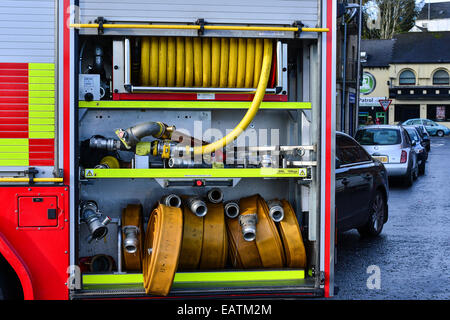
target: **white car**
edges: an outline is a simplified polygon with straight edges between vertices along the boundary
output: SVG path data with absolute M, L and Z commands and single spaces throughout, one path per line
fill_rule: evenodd
M 378 160 L 383 163 L 390 177 L 398 177 L 402 178 L 406 186 L 411 186 L 413 182 L 419 176 L 419 171 L 417 155 L 413 148 L 416 142 L 412 141 L 406 131 L 402 126 L 390 125 L 370 125 L 359 129 L 354 137 L 373 158 Z

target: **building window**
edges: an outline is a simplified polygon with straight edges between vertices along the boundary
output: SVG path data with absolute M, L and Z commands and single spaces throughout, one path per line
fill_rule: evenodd
M 439 122 L 440 121 L 450 121 L 450 105 L 428 105 L 427 108 L 427 119 L 428 119 Z
M 443 70 L 439 70 L 435 72 L 433 76 L 433 85 L 448 85 L 450 82 L 449 75 L 447 71 Z
M 394 116 L 394 120 L 396 123 L 401 122 L 403 122 L 409 119 L 420 118 L 420 105 L 397 105 L 397 104 L 393 107 L 395 107 Z
M 402 85 L 414 85 L 416 84 L 416 80 L 415 75 L 412 71 L 408 70 L 406 70 L 401 73 L 399 77 L 399 84 Z

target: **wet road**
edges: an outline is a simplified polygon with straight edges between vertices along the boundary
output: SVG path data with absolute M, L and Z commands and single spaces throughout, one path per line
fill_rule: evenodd
M 379 237 L 375 239 L 365 239 L 360 237 L 357 231 L 350 231 L 338 236 L 337 253 L 337 264 L 335 268 L 335 285 L 340 287 L 335 299 L 409 299 L 450 299 L 450 137 L 440 138 L 432 137 L 431 151 L 427 163 L 425 175 L 419 177 L 411 188 L 405 188 L 394 181 L 390 182 L 389 209 L 389 219 Z

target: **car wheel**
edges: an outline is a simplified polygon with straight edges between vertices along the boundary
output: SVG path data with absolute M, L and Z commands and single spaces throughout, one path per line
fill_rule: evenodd
M 439 137 L 443 137 L 444 136 L 444 132 L 442 130 L 438 130 L 436 133 L 437 136 Z
M 410 168 L 404 178 L 403 183 L 405 187 L 411 187 L 413 183 L 414 179 L 414 170 L 411 168 Z
M 420 175 L 424 175 L 425 173 L 425 169 L 426 163 L 424 160 L 419 167 L 419 173 Z
M 370 213 L 368 222 L 362 227 L 358 229 L 358 233 L 359 232 L 361 236 L 367 236 L 371 237 L 378 236 L 381 232 L 383 228 L 384 223 L 386 214 L 386 200 L 383 193 L 379 190 L 377 190 L 373 199 L 370 206 Z

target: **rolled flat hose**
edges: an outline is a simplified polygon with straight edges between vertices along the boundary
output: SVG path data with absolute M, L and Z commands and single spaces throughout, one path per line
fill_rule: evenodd
M 240 199 L 239 205 L 241 210 L 241 215 L 252 214 L 257 213 L 256 236 L 255 243 L 258 250 L 261 261 L 263 267 L 268 268 L 280 268 L 284 266 L 285 262 L 285 255 L 283 246 L 277 228 L 275 224 L 269 215 L 269 209 L 264 199 L 258 195 L 252 196 Z
M 130 204 L 124 209 L 123 209 L 121 221 L 122 227 L 122 239 L 124 239 L 125 235 L 123 231 L 123 227 L 128 226 L 133 226 L 138 227 L 139 231 L 137 235 L 138 242 L 137 249 L 134 253 L 130 253 L 125 250 L 125 248 L 122 249 L 125 270 L 130 271 L 142 271 L 142 259 L 144 239 L 144 231 L 142 219 L 142 206 L 135 204 Z
M 306 253 L 302 237 L 297 218 L 293 209 L 289 202 L 285 200 L 281 201 L 284 211 L 284 219 L 277 223 L 283 244 L 286 257 L 286 267 L 293 268 L 305 268 L 307 260 L 306 259 Z
M 201 269 L 219 269 L 224 268 L 227 260 L 228 252 L 228 242 L 225 224 L 224 208 L 223 203 L 214 204 L 214 203 L 207 202 L 208 212 L 203 218 L 203 238 L 200 262 L 199 267 Z
M 180 255 L 179 260 L 179 270 L 192 270 L 198 268 L 202 251 L 203 233 L 204 224 L 203 217 L 199 217 L 192 213 L 192 212 L 188 206 L 183 206 L 183 236 Z
M 150 86 L 210 87 L 218 84 L 218 87 L 240 88 L 249 86 L 257 88 L 252 102 L 247 112 L 236 127 L 223 138 L 212 143 L 194 148 L 194 154 L 208 154 L 224 147 L 235 140 L 246 129 L 257 113 L 264 96 L 271 70 L 273 45 L 272 40 L 266 39 L 220 38 L 222 39 L 198 38 L 149 37 L 151 38 L 143 38 L 141 46 L 141 67 L 140 74 L 141 85 Z
M 143 270 L 144 287 L 147 294 L 167 296 L 172 285 L 175 273 L 177 269 L 182 241 L 183 227 L 183 214 L 181 208 L 171 207 L 160 204 L 151 213 L 147 228 L 144 247 Z
M 243 269 L 254 269 L 261 268 L 262 264 L 258 249 L 255 241 L 245 241 L 241 231 L 241 229 L 238 218 L 226 218 L 226 225 L 229 242 L 229 261 L 232 266 L 236 268 Z

